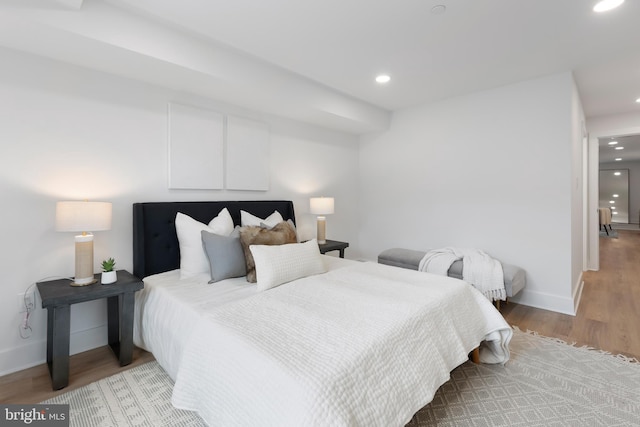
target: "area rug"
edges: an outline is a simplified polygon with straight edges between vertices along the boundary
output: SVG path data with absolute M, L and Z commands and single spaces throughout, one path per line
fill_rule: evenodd
M 415 415 L 408 426 L 640 426 L 640 365 L 637 360 L 613 355 L 586 347 L 574 347 L 556 339 L 543 337 L 531 332 L 524 333 L 515 328 L 510 348 L 512 359 L 504 366 L 463 364 L 452 372 L 451 379 L 440 388 L 432 402 Z
M 194 412 L 175 409 L 170 402 L 173 383 L 171 379 L 155 360 L 58 396 L 41 403 L 70 404 L 70 427 L 94 427 L 155 426 L 175 427 L 207 426 Z
M 407 425 L 412 427 L 445 426 L 640 426 L 640 365 L 637 361 L 591 349 L 572 346 L 557 340 L 519 331 L 516 327 L 511 344 L 511 360 L 504 366 L 478 365 L 468 362 L 453 370 L 450 380 L 442 386 L 431 403 L 419 411 Z M 170 403 L 172 381 L 156 362 L 151 362 L 59 396 L 42 403 L 70 403 L 71 426 L 204 426 L 202 420 L 192 412 L 177 410 Z

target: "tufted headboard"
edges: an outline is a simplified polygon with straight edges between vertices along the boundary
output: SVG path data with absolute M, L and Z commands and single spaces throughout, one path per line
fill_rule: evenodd
M 139 203 L 133 204 L 133 274 L 140 278 L 159 273 L 176 269 L 180 267 L 180 254 L 175 225 L 176 214 L 180 212 L 206 224 L 220 212 L 225 206 L 229 211 L 236 225 L 240 225 L 240 210 L 246 211 L 261 218 L 265 218 L 275 210 L 279 211 L 285 220 L 290 219 L 295 222 L 295 213 L 292 201 L 278 200 L 266 200 L 264 201 L 222 201 L 200 202 L 161 202 Z

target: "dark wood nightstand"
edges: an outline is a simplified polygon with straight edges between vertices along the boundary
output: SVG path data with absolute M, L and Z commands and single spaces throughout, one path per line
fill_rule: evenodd
M 345 242 L 330 240 L 326 240 L 326 243 L 322 244 L 318 244 L 321 254 L 325 254 L 327 252 L 337 250 L 339 251 L 339 257 L 344 259 L 344 250 L 349 247 L 349 243 Z
M 100 282 L 100 274 L 94 275 L 98 282 L 90 285 L 78 287 L 70 286 L 70 280 L 66 279 L 38 282 L 37 286 L 42 302 L 42 307 L 47 309 L 47 362 L 51 376 L 53 389 L 57 390 L 68 386 L 69 370 L 70 313 L 71 304 L 107 298 L 108 318 L 108 342 L 114 353 L 119 360 L 122 367 L 131 363 L 133 356 L 133 336 L 134 294 L 144 286 L 142 281 L 125 270 L 117 270 L 117 282 L 103 286 Z

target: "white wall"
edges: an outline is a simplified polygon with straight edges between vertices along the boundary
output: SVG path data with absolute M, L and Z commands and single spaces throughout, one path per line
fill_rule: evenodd
M 575 112 L 576 94 L 571 73 L 564 73 L 396 112 L 388 132 L 362 137 L 360 146 L 361 220 L 359 244 L 367 258 L 375 259 L 382 250 L 393 247 L 424 249 L 451 246 L 481 248 L 504 262 L 521 266 L 527 272 L 527 287 L 517 300 L 525 304 L 567 313 L 574 313 L 572 290 L 575 279 L 573 251 L 578 249 L 572 225 L 580 201 L 574 194 L 582 185 L 573 178 L 582 176 L 572 159 L 578 152 L 575 122 L 582 113 Z
M 115 256 L 119 268 L 132 269 L 132 203 L 146 201 L 198 200 L 289 199 L 295 202 L 299 229 L 305 239 L 315 236 L 315 218 L 307 212 L 309 196 L 330 195 L 336 199 L 336 213 L 328 218 L 328 234 L 331 238 L 350 242 L 352 246 L 347 252 L 347 257 L 357 257 L 357 184 L 358 146 L 356 137 L 240 109 L 214 100 L 197 97 L 0 48 L 0 148 L 0 189 L 2 200 L 0 263 L 3 276 L 0 288 L 0 375 L 44 362 L 46 314 L 40 307 L 32 318 L 33 336 L 25 341 L 17 333 L 21 319 L 16 296 L 42 277 L 74 274 L 73 234 L 54 232 L 55 201 L 89 199 L 113 202 L 113 229 L 95 234 L 95 268 L 106 257 Z M 270 190 L 265 192 L 167 190 L 167 101 L 176 101 L 267 122 L 271 129 Z M 106 301 L 96 301 L 72 306 L 71 323 L 71 353 L 106 344 Z

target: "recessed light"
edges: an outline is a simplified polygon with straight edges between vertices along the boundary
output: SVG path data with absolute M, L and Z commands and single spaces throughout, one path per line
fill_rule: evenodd
M 384 84 L 389 82 L 391 78 L 390 77 L 389 75 L 381 74 L 383 75 L 378 75 L 375 79 L 377 83 Z
M 621 158 L 615 158 L 615 161 L 620 161 L 623 159 Z
M 612 212 L 613 215 L 617 215 L 618 213 L 615 211 Z
M 624 3 L 624 0 L 601 0 L 593 7 L 593 11 L 596 12 L 605 12 L 611 10 L 620 6 L 620 5 Z
M 616 176 L 620 176 L 621 174 L 621 172 L 614 172 L 615 177 Z
M 618 141 L 612 141 L 608 142 L 608 145 L 617 145 L 618 143 Z
M 615 147 L 616 150 L 622 150 L 625 148 L 621 146 L 618 147 Z
M 616 194 L 611 195 L 615 198 L 620 197 L 618 196 L 620 195 Z
M 614 206 L 610 207 L 612 210 L 616 210 L 616 208 L 617 207 Z
M 615 204 L 615 201 L 612 200 L 608 202 L 611 204 Z
M 636 101 L 636 103 L 640 103 L 640 98 L 637 98 L 639 99 L 636 99 L 635 103 Z

